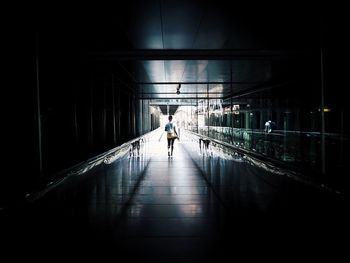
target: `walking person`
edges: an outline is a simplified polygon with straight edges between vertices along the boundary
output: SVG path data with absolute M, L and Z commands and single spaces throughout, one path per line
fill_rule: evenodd
M 169 115 L 168 119 L 169 121 L 165 126 L 165 130 L 167 133 L 167 137 L 168 155 L 169 157 L 173 155 L 174 142 L 176 138 L 179 139 L 177 131 L 175 126 L 172 122 L 173 117 L 171 116 L 173 115 Z

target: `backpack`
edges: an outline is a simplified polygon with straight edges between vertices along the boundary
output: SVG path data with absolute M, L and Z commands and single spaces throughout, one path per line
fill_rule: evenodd
M 165 131 L 171 133 L 173 132 L 173 124 L 171 123 L 167 123 L 165 126 Z

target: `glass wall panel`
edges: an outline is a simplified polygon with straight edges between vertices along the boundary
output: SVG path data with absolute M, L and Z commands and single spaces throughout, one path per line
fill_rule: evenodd
M 194 99 L 190 106 L 179 108 L 177 113 L 181 112 L 182 128 L 217 140 L 231 144 L 236 147 L 246 150 L 305 174 L 320 182 L 326 181 L 338 187 L 341 183 L 336 176 L 331 175 L 335 170 L 339 171 L 345 164 L 345 150 L 349 145 L 349 138 L 346 132 L 344 121 L 347 116 L 344 110 L 326 106 L 324 109 L 325 133 L 322 135 L 321 122 L 320 93 L 312 86 L 307 92 L 304 85 L 298 87 L 293 85 L 280 86 L 276 89 L 273 88 L 238 98 L 216 99 Z M 322 155 L 322 136 L 324 137 L 324 151 Z M 322 174 L 322 166 L 325 165 L 326 173 Z

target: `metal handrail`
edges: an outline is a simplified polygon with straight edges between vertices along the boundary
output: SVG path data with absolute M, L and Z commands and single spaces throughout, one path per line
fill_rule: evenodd
M 282 162 L 254 152 L 240 148 L 225 142 L 217 140 L 207 136 L 203 135 L 187 130 L 184 131 L 200 139 L 205 139 L 215 143 L 215 144 L 220 145 L 245 156 L 254 164 L 260 163 L 259 167 L 274 167 L 273 171 L 274 170 L 279 170 L 279 173 L 287 176 L 295 180 L 322 190 L 337 194 L 344 194 L 337 190 L 329 188 L 326 185 L 317 183 L 313 181 L 308 177 L 302 174 L 302 172 L 298 171 L 297 167 L 288 165 Z
M 102 163 L 110 156 L 115 156 L 116 153 L 119 153 L 126 149 L 130 148 L 132 143 L 141 139 L 145 139 L 148 135 L 154 131 L 152 131 L 126 142 L 121 145 L 111 149 L 105 152 L 81 162 L 75 165 L 60 171 L 54 175 L 52 175 L 53 180 L 49 181 L 44 188 L 38 191 L 31 193 L 27 193 L 25 196 L 25 201 L 30 202 L 34 201 L 41 197 L 56 187 L 64 182 L 69 178 L 73 176 L 80 175 L 84 174 Z M 118 157 L 120 158 L 126 155 L 128 151 L 125 151 L 125 153 Z

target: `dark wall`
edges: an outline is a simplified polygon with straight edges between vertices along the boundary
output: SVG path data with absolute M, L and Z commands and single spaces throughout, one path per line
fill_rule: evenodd
M 89 55 L 88 50 L 104 46 L 99 36 L 102 33 L 92 27 L 90 31 L 83 29 L 77 30 L 77 23 L 59 25 L 48 18 L 47 24 L 31 21 L 21 29 L 8 36 L 8 53 L 9 85 L 4 87 L 2 116 L 2 127 L 6 127 L 6 135 L 7 147 L 3 149 L 6 156 L 4 163 L 9 171 L 1 174 L 0 205 L 22 199 L 25 194 L 44 184 L 60 171 L 119 145 L 151 130 L 149 104 L 144 104 L 143 111 L 138 111 L 134 87 L 124 84 L 132 82 L 126 72 L 116 64 L 99 61 Z M 147 124 L 140 128 L 136 118 Z

